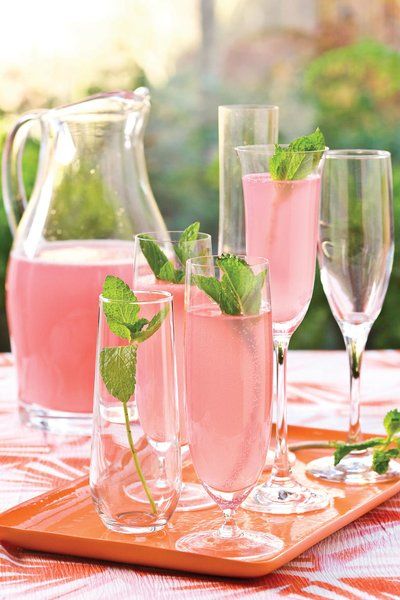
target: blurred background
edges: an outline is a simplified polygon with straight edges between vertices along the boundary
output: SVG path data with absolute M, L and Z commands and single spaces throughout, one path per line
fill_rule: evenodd
M 369 348 L 400 347 L 400 321 L 398 317 L 400 270 L 400 0 L 186 0 L 71 0 L 64 2 L 49 0 L 12 0 L 2 12 L 0 24 L 0 145 L 16 116 L 32 108 L 49 107 L 71 102 L 96 92 L 147 85 L 152 92 L 152 110 L 146 136 L 147 165 L 154 194 L 168 226 L 180 229 L 198 218 L 203 231 L 209 231 L 216 239 L 218 224 L 218 157 L 217 108 L 220 103 L 272 103 L 280 106 L 280 142 L 311 132 L 318 125 L 322 130 L 330 147 L 360 147 L 388 149 L 393 155 L 396 240 L 394 268 L 384 308 L 369 337 Z M 313 300 L 305 320 L 293 338 L 292 348 L 341 348 L 343 344 L 339 330 L 332 318 L 317 276 Z M 0 214 L 0 350 L 8 350 L 9 344 L 4 307 L 4 279 L 11 238 L 1 202 Z M 33 186 L 39 145 L 31 139 L 24 156 L 24 175 L 28 189 Z

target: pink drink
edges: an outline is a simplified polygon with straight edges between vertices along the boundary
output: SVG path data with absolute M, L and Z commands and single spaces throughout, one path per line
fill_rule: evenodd
M 265 312 L 257 316 L 234 316 L 222 315 L 218 308 L 199 308 L 187 313 L 186 347 L 187 351 L 187 392 L 188 430 L 191 455 L 199 479 L 207 486 L 221 492 L 245 492 L 255 484 L 263 468 L 269 440 L 268 435 L 271 419 L 272 377 L 273 351 L 271 329 L 271 312 Z
M 311 298 L 314 282 L 318 231 L 319 209 L 320 177 L 315 175 L 310 176 L 303 180 L 279 181 L 272 180 L 268 174 L 252 174 L 243 176 L 243 184 L 246 220 L 246 247 L 248 255 L 265 257 L 270 261 L 272 307 L 274 323 L 286 323 L 304 316 Z
M 186 416 L 185 407 L 184 358 L 184 300 L 185 284 L 175 284 L 158 280 L 148 267 L 141 267 L 134 283 L 134 287 L 139 290 L 145 290 L 166 291 L 171 293 L 173 297 L 174 326 L 178 389 L 180 424 L 180 438 L 182 444 L 187 443 Z
M 132 244 L 128 242 L 113 242 L 75 241 L 71 242 L 54 242 L 44 245 L 42 251 L 32 260 L 15 253 L 11 253 L 7 281 L 7 311 L 13 349 L 17 363 L 20 402 L 52 410 L 79 413 L 90 413 L 92 409 L 98 313 L 98 297 L 107 274 L 117 275 L 129 283 L 132 279 Z

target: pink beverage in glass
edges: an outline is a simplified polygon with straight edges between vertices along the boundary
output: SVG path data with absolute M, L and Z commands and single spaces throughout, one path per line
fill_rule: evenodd
M 184 296 L 185 288 L 184 284 L 175 284 L 158 280 L 148 266 L 141 266 L 139 270 L 134 283 L 134 288 L 146 291 L 166 291 L 172 294 L 173 298 L 174 331 L 176 355 L 177 375 L 180 423 L 180 439 L 182 444 L 187 444 L 186 415 L 184 404 L 185 393 L 184 372 Z
M 268 173 L 244 175 L 243 182 L 246 222 L 246 238 L 247 254 L 255 256 L 263 256 L 269 260 L 271 272 L 270 276 L 273 319 L 275 323 L 285 323 L 295 320 L 301 320 L 307 310 L 312 294 L 315 272 L 319 212 L 320 177 L 313 174 L 302 180 L 284 181 L 272 180 Z
M 186 325 L 187 363 L 186 367 L 187 389 L 188 432 L 191 455 L 199 478 L 212 495 L 213 490 L 242 496 L 255 484 L 263 468 L 268 447 L 271 416 L 273 348 L 271 330 L 271 312 L 264 312 L 256 316 L 224 316 L 217 307 L 199 308 L 188 311 Z
M 51 410 L 77 413 L 92 413 L 98 313 L 98 298 L 106 275 L 112 274 L 131 282 L 133 274 L 131 242 L 114 242 L 108 241 L 52 242 L 44 245 L 40 253 L 31 260 L 15 252 L 11 254 L 7 278 L 7 312 L 13 350 L 16 355 L 20 402 Z

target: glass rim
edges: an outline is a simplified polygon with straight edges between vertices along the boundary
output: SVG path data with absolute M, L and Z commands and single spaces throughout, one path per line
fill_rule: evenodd
M 259 109 L 279 111 L 279 107 L 278 105 L 268 104 L 250 103 L 248 104 L 223 104 L 218 106 L 218 109 L 222 108 L 227 109 L 254 109 L 259 110 Z
M 173 300 L 173 294 L 167 291 L 163 290 L 131 290 L 135 295 L 140 294 L 145 294 L 151 296 L 158 297 L 158 299 L 152 300 L 140 300 L 139 298 L 135 301 L 117 300 L 104 297 L 102 293 L 99 296 L 99 303 L 121 303 L 133 305 L 149 305 L 169 303 Z
M 186 271 L 188 271 L 188 266 L 203 267 L 205 268 L 209 266 L 209 263 L 208 265 L 204 263 L 204 259 L 213 259 L 213 263 L 217 259 L 221 258 L 221 254 L 210 254 L 212 255 L 201 256 L 189 258 L 186 262 L 187 266 Z M 269 269 L 269 259 L 260 256 L 256 256 L 244 254 L 235 254 L 236 257 L 245 259 L 246 262 L 251 261 L 249 264 L 250 267 L 265 266 Z
M 333 159 L 346 159 L 344 158 L 363 160 L 370 159 L 391 158 L 391 153 L 385 150 L 369 149 L 336 149 L 334 150 L 328 150 L 326 153 L 326 158 Z
M 237 146 L 234 148 L 237 153 L 257 154 L 274 153 L 276 146 L 283 148 L 288 148 L 289 144 L 259 144 L 257 145 L 247 145 Z M 291 150 L 291 154 L 309 154 L 309 155 L 326 153 L 329 151 L 329 147 L 325 146 L 324 150 Z
M 148 235 L 153 237 L 158 243 L 166 243 L 177 244 L 179 240 L 164 239 L 163 235 L 158 232 L 151 231 L 141 232 L 134 235 L 134 240 L 139 239 L 137 240 L 142 240 L 146 241 L 146 238 L 143 238 L 144 235 Z M 198 241 L 207 240 L 211 240 L 211 234 L 199 231 L 196 240 L 187 241 L 182 243 L 192 243 Z M 186 230 L 167 230 L 167 234 L 181 234 Z

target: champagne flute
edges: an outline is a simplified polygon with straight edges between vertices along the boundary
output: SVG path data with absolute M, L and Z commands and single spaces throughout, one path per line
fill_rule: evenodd
M 180 239 L 184 231 L 168 231 L 166 235 L 161 235 L 156 232 L 140 233 L 135 236 L 134 257 L 134 288 L 144 290 L 167 291 L 172 294 L 174 303 L 173 317 L 176 346 L 177 381 L 180 421 L 180 440 L 183 465 L 186 466 L 191 463 L 187 440 L 186 425 L 184 370 L 184 296 L 185 288 L 184 279 L 179 283 L 172 283 L 156 277 L 149 264 L 143 252 L 143 244 L 147 244 L 149 236 L 171 262 L 176 269 L 184 269 L 185 265 L 178 258 L 175 249 L 179 246 L 185 257 L 212 255 L 212 247 L 211 236 L 206 233 L 199 232 L 196 240 L 184 242 Z M 182 485 L 180 498 L 177 510 L 182 511 L 200 510 L 214 506 L 212 501 L 199 483 L 186 481 Z
M 287 442 L 287 417 L 286 372 L 287 352 L 290 338 L 305 316 L 312 296 L 315 274 L 318 229 L 320 176 L 324 151 L 295 151 L 291 152 L 293 163 L 302 165 L 298 179 L 274 180 L 270 174 L 270 161 L 277 147 L 267 145 L 240 146 L 237 150 L 242 168 L 246 223 L 246 238 L 247 254 L 266 256 L 270 262 L 273 329 L 276 362 L 277 414 L 275 458 L 270 480 L 256 488 L 243 506 L 252 510 L 275 514 L 291 514 L 302 513 L 327 508 L 330 498 L 323 490 L 306 487 L 294 477 L 289 461 Z
M 361 442 L 360 411 L 360 378 L 363 353 L 370 330 L 381 310 L 391 273 L 394 249 L 393 234 L 391 157 L 389 152 L 376 150 L 336 150 L 327 152 L 322 178 L 320 234 L 318 253 L 322 284 L 332 312 L 342 332 L 350 363 L 350 411 L 348 443 Z M 380 475 L 371 469 L 371 452 L 352 452 L 335 467 L 332 457 L 325 457 L 312 461 L 307 468 L 307 472 L 318 478 L 352 484 L 367 484 L 394 478 L 400 475 L 400 466 L 392 460 L 387 473 Z
M 235 521 L 235 512 L 256 484 L 263 468 L 271 430 L 273 353 L 268 271 L 268 260 L 246 257 L 234 258 L 230 255 L 227 261 L 236 261 L 235 268 L 228 272 L 218 257 L 191 259 L 187 262 L 185 301 L 185 346 L 187 420 L 189 443 L 194 468 L 206 491 L 224 513 L 225 521 L 220 528 L 191 533 L 178 540 L 177 545 L 178 550 L 245 560 L 259 558 L 279 552 L 284 544 L 280 539 L 265 532 L 241 530 Z M 228 303 L 224 304 L 212 290 L 228 288 L 233 280 L 238 294 L 234 298 L 240 297 L 240 309 L 229 313 Z M 206 293 L 198 288 L 200 280 L 209 282 Z
M 105 285 L 99 300 L 99 314 L 95 378 L 93 428 L 90 473 L 90 486 L 92 498 L 99 517 L 108 529 L 125 534 L 147 534 L 162 529 L 170 519 L 178 503 L 181 485 L 181 461 L 179 439 L 179 419 L 176 380 L 175 347 L 173 325 L 173 299 L 170 293 L 157 291 L 133 291 L 126 287 L 115 287 L 110 297 Z M 148 325 L 142 332 L 143 339 L 127 340 L 125 325 L 109 319 L 111 314 L 117 318 L 126 316 L 132 326 L 146 320 Z M 149 371 L 157 376 L 148 377 Z

